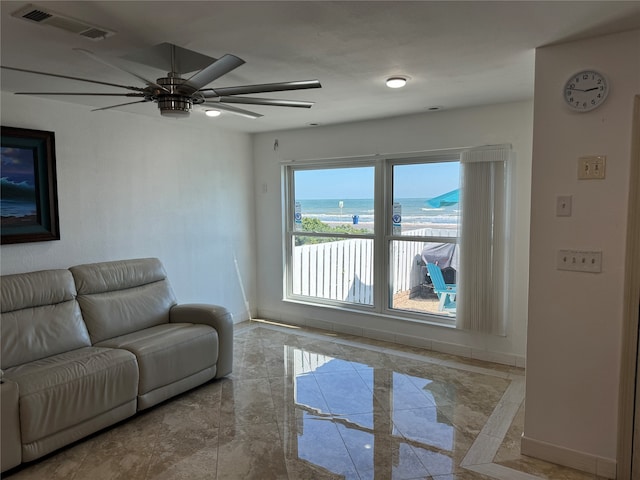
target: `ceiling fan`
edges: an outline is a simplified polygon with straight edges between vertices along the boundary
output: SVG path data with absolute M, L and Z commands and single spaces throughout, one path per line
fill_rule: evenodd
M 215 59 L 166 43 L 153 47 L 168 49 L 170 53 L 170 70 L 165 77 L 158 78 L 155 82 L 147 79 L 118 65 L 113 64 L 89 51 L 82 49 L 74 49 L 106 65 L 128 73 L 145 83 L 145 87 L 130 86 L 89 79 L 6 66 L 1 66 L 2 69 L 68 79 L 126 89 L 126 93 L 35 92 L 15 92 L 20 95 L 65 95 L 131 97 L 139 100 L 95 109 L 91 111 L 105 110 L 140 103 L 156 103 L 162 116 L 177 118 L 188 117 L 194 105 L 213 108 L 254 119 L 264 116 L 232 105 L 237 104 L 310 108 L 314 102 L 250 97 L 242 96 L 252 94 L 318 88 L 322 88 L 319 80 L 308 80 L 214 88 L 204 88 L 210 83 L 235 69 L 246 62 L 240 58 L 230 54 Z M 197 55 L 200 61 L 205 58 L 208 64 L 186 79 L 175 66 L 179 63 L 186 65 L 185 61 L 179 62 L 177 56 L 184 53 Z

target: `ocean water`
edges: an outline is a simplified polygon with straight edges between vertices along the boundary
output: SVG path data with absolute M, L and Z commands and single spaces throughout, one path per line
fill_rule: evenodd
M 5 176 L 0 179 L 0 212 L 3 217 L 22 217 L 36 214 L 36 194 L 34 185 L 25 181 L 19 182 L 15 182 Z
M 359 215 L 359 223 L 372 223 L 374 219 L 373 199 L 324 199 L 320 200 L 298 200 L 301 207 L 302 218 L 316 218 L 324 222 L 332 222 L 351 223 L 354 215 Z M 460 211 L 458 205 L 436 208 L 430 207 L 425 198 L 409 198 L 405 199 L 397 199 L 395 203 L 401 203 L 401 224 L 457 224 Z M 342 208 L 339 207 L 342 201 Z

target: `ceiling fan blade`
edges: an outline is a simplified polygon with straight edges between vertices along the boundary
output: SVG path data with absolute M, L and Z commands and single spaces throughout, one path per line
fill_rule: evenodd
M 147 95 L 143 93 L 96 93 L 74 92 L 15 92 L 16 95 L 47 95 L 86 96 L 107 96 L 130 97 L 144 97 Z
M 113 64 L 102 58 L 90 51 L 85 49 L 78 48 L 74 48 L 74 50 L 82 53 L 88 56 L 96 61 L 101 63 L 112 68 L 120 70 L 125 72 L 133 76 L 142 81 L 147 85 L 152 87 L 157 88 L 165 92 L 169 93 L 168 89 L 133 72 L 121 66 Z
M 206 102 L 201 105 L 225 111 L 249 118 L 256 119 L 262 117 L 263 115 L 253 112 L 228 105 L 222 104 L 218 102 Z
M 191 94 L 208 84 L 245 63 L 245 61 L 231 54 L 225 54 L 225 55 L 195 74 L 193 76 L 186 80 L 185 84 L 181 85 L 178 90 L 187 94 Z
M 321 83 L 317 80 L 307 80 L 301 81 L 284 82 L 243 86 L 227 87 L 199 90 L 205 98 L 211 98 L 219 96 L 238 95 L 260 93 L 306 89 L 317 88 L 321 88 Z
M 145 91 L 145 88 L 122 85 L 106 82 L 94 80 L 71 76 L 50 73 L 31 70 L 12 67 L 5 66 L 1 66 L 0 68 L 8 70 L 29 73 L 60 78 L 62 78 L 86 82 L 97 84 L 110 86 L 128 89 L 141 92 Z
M 242 97 L 238 96 L 221 96 L 219 102 L 231 103 L 248 104 L 259 105 L 278 106 L 289 107 L 310 108 L 315 104 L 312 102 L 289 100 L 272 99 L 264 98 Z
M 123 106 L 135 104 L 140 103 L 145 103 L 150 101 L 145 99 L 145 100 L 136 101 L 134 102 L 130 102 L 104 107 L 91 110 L 91 112 L 111 109 Z

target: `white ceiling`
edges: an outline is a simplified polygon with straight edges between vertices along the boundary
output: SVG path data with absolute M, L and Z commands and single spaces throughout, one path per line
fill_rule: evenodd
M 248 106 L 265 117 L 254 120 L 227 114 L 213 120 L 198 110 L 186 122 L 210 122 L 233 130 L 256 132 L 303 127 L 315 123 L 323 125 L 423 112 L 434 106 L 450 109 L 532 98 L 535 47 L 583 37 L 640 28 L 640 1 L 500 1 L 496 2 L 420 1 L 237 1 L 223 2 L 201 1 L 33 1 L 35 5 L 117 32 L 114 36 L 97 42 L 54 28 L 14 18 L 10 14 L 29 2 L 1 1 L 1 64 L 136 86 L 145 86 L 132 76 L 99 63 L 73 50 L 81 47 L 127 67 L 145 77 L 155 79 L 167 73 L 140 64 L 122 61 L 119 57 L 166 41 L 216 58 L 228 52 L 240 57 L 247 63 L 211 84 L 215 87 L 313 79 L 321 80 L 322 89 L 258 95 L 265 97 L 306 100 L 317 102 L 310 110 L 279 107 Z M 2 70 L 1 86 L 4 91 L 104 91 L 101 86 Z M 89 97 L 56 97 L 61 100 L 97 107 L 128 101 Z M 395 91 L 384 86 L 384 79 L 394 74 L 410 77 L 406 88 Z M 121 108 L 129 112 L 160 116 L 155 104 L 140 104 Z M 95 115 L 118 115 L 112 109 Z

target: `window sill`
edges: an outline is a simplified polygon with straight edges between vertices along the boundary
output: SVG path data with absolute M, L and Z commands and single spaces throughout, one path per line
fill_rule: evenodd
M 397 310 L 381 312 L 377 311 L 372 307 L 365 306 L 359 307 L 350 307 L 343 305 L 329 304 L 291 298 L 283 298 L 283 302 L 307 307 L 334 310 L 346 313 L 352 313 L 358 315 L 366 315 L 389 320 L 406 322 L 445 328 L 450 329 L 457 329 L 455 322 L 455 317 L 448 317 L 437 315 L 431 315 L 427 314 L 421 315 L 414 315 L 409 312 L 401 310 Z M 364 325 L 359 327 L 366 328 Z

